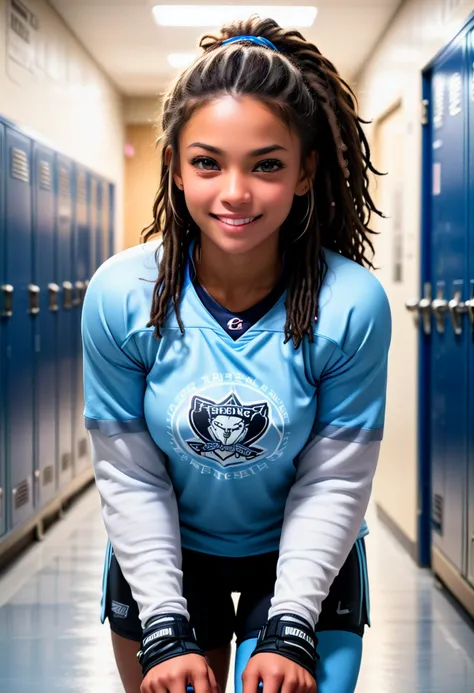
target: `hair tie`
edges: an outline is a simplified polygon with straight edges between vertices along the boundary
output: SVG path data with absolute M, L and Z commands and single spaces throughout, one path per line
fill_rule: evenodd
M 248 35 L 242 35 L 240 36 L 232 37 L 222 42 L 222 46 L 236 42 L 248 41 L 256 44 L 262 46 L 267 47 L 277 52 L 279 51 L 274 44 L 264 37 Z

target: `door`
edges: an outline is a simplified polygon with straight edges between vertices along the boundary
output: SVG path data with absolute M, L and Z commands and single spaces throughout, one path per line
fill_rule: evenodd
M 376 168 L 388 175 L 379 177 L 374 192 L 376 196 L 375 202 L 386 218 L 374 217 L 374 229 L 380 234 L 372 238 L 375 248 L 375 274 L 384 286 L 391 305 L 393 328 L 389 359 L 385 437 L 374 482 L 374 497 L 377 505 L 403 533 L 414 551 L 418 543 L 417 512 L 417 462 L 417 359 L 418 336 L 411 317 L 404 307 L 406 297 L 418 294 L 418 258 L 413 245 L 412 225 L 406 212 L 405 189 L 408 175 L 405 152 L 406 118 L 402 103 L 398 103 L 376 123 L 373 152 Z
M 55 264 L 56 244 L 55 214 L 56 204 L 54 189 L 55 167 L 55 157 L 53 151 L 35 143 L 33 159 L 33 238 L 34 260 L 34 281 L 39 288 L 39 313 L 36 321 L 35 344 L 35 492 L 36 504 L 41 507 L 51 500 L 56 492 L 57 477 L 57 323 L 59 288 L 57 281 Z
M 74 333 L 74 294 L 72 265 L 73 247 L 73 196 L 72 163 L 64 157 L 57 155 L 56 176 L 57 204 L 56 209 L 57 247 L 57 274 L 60 291 L 57 343 L 58 365 L 58 469 L 59 488 L 68 483 L 73 478 L 73 436 L 72 432 L 73 414 Z
M 73 431 L 75 451 L 75 473 L 81 472 L 88 464 L 90 457 L 89 456 L 88 439 L 84 425 L 83 366 L 81 331 L 81 318 L 83 302 L 87 281 L 90 276 L 90 223 L 88 185 L 88 179 L 86 171 L 79 166 L 75 166 L 75 222 L 74 255 L 73 267 L 75 275 L 74 344 L 74 418 Z
M 467 578 L 474 587 L 474 424 L 474 294 L 474 30 L 471 30 L 468 41 L 468 68 L 470 72 L 468 77 L 470 86 L 468 94 L 469 106 L 469 124 L 468 149 L 470 153 L 469 166 L 470 208 L 469 274 L 468 297 L 470 301 L 468 316 L 469 320 L 468 324 L 469 334 L 468 338 L 469 348 L 469 370 L 470 374 L 468 420 L 470 424 L 468 428 L 469 435 L 468 460 L 468 513 L 467 550 L 468 555 L 467 568 Z
M 32 206 L 31 202 L 32 170 L 32 142 L 25 136 L 7 125 L 6 130 L 6 166 L 5 231 L 5 282 L 11 289 L 10 305 L 4 313 L 5 374 L 6 436 L 6 453 L 7 487 L 10 498 L 10 509 L 11 529 L 22 523 L 33 514 L 33 437 L 34 351 L 33 346 L 34 322 L 37 318 L 37 308 L 38 294 L 32 282 Z
M 470 331 L 465 315 L 459 312 L 459 304 L 466 299 L 468 291 L 468 175 L 465 84 L 467 77 L 465 41 L 460 39 L 453 42 L 448 50 L 433 66 L 431 77 L 431 194 L 430 199 L 431 231 L 429 243 L 433 317 L 430 344 L 430 435 L 432 494 L 432 542 L 462 575 L 466 570 L 467 467 L 468 395 L 468 351 Z
M 3 123 L 0 122 L 0 382 L 5 383 L 4 364 L 4 325 L 5 299 L 9 300 L 4 292 L 6 285 L 4 274 L 4 241 L 5 237 L 4 222 L 5 178 L 6 178 L 5 141 L 5 131 Z M 6 522 L 5 461 L 5 423 L 4 388 L 0 386 L 0 537 L 6 532 Z

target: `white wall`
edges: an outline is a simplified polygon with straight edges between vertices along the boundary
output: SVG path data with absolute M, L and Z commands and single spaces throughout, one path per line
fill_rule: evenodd
M 105 75 L 67 27 L 57 13 L 43 0 L 20 0 L 38 18 L 38 29 L 31 32 L 34 37 L 34 69 L 29 70 L 11 59 L 8 52 L 7 37 L 8 0 L 0 0 L 0 114 L 28 130 L 31 134 L 57 150 L 90 168 L 116 185 L 116 249 L 122 248 L 123 226 L 123 208 L 124 130 L 122 98 L 118 90 Z
M 403 232 L 403 262 L 405 277 L 405 296 L 400 295 L 399 286 L 392 282 L 390 272 L 392 245 L 390 220 L 378 222 L 377 229 L 383 234 L 377 239 L 376 246 L 379 253 L 375 260 L 383 261 L 379 276 L 384 284 L 393 305 L 395 339 L 391 350 L 387 416 L 387 433 L 374 490 L 375 499 L 411 542 L 416 542 L 417 512 L 417 473 L 415 409 L 410 401 L 405 411 L 400 405 L 400 388 L 408 386 L 402 380 L 400 364 L 405 364 L 404 375 L 416 381 L 417 363 L 418 359 L 416 333 L 412 320 L 401 307 L 404 300 L 419 296 L 421 188 L 421 74 L 423 69 L 463 26 L 474 8 L 474 0 L 405 0 L 382 39 L 359 75 L 354 85 L 359 101 L 359 112 L 364 119 L 374 121 L 373 125 L 364 127 L 372 144 L 375 164 L 380 164 L 384 147 L 379 138 L 391 130 L 383 127 L 383 117 L 400 102 L 404 142 L 403 146 L 404 172 L 401 180 L 388 176 L 380 186 L 385 188 L 384 196 L 395 198 L 396 191 L 402 205 L 401 215 Z M 408 438 L 403 445 L 397 445 L 397 436 L 404 435 Z M 415 381 L 409 385 L 417 398 L 417 385 Z M 385 189 L 391 185 L 392 191 Z

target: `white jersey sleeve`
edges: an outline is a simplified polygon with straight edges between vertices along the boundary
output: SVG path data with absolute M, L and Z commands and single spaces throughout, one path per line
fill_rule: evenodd
M 138 605 L 143 628 L 151 618 L 166 612 L 180 613 L 189 618 L 182 592 L 181 550 L 177 503 L 171 482 L 166 469 L 166 459 L 149 434 L 144 418 L 143 407 L 147 369 L 134 329 L 130 307 L 140 301 L 141 284 L 136 292 L 130 291 L 124 271 L 131 266 L 133 276 L 143 274 L 143 268 L 136 263 L 122 262 L 123 253 L 104 264 L 92 279 L 85 298 L 82 321 L 84 361 L 85 419 L 90 437 L 95 477 L 101 500 L 103 518 L 109 538 L 124 576 Z
M 296 477 L 287 499 L 280 546 L 276 586 L 269 617 L 286 612 L 298 613 L 313 625 L 317 623 L 323 602 L 334 579 L 342 567 L 358 535 L 369 500 L 383 432 L 388 352 L 391 334 L 390 310 L 386 296 L 379 282 L 363 268 L 333 258 L 338 282 L 328 280 L 321 295 L 321 330 L 314 335 L 316 344 L 321 334 L 341 334 L 341 339 L 331 340 L 328 360 L 323 364 L 309 358 L 318 396 L 317 415 L 311 438 L 296 460 Z M 344 282 L 345 273 L 350 274 Z

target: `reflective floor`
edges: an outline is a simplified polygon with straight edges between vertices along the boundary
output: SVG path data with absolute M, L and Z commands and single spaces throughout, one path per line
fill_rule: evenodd
M 100 626 L 99 611 L 103 556 L 106 538 L 99 515 L 99 506 L 95 490 L 91 489 L 47 534 L 45 540 L 30 550 L 0 578 L 0 693 L 123 693 L 115 668 L 107 626 Z M 436 586 L 429 572 L 418 569 L 390 534 L 371 516 L 371 534 L 367 541 L 371 587 L 372 628 L 366 633 L 364 658 L 357 693 L 474 693 L 474 631 Z

